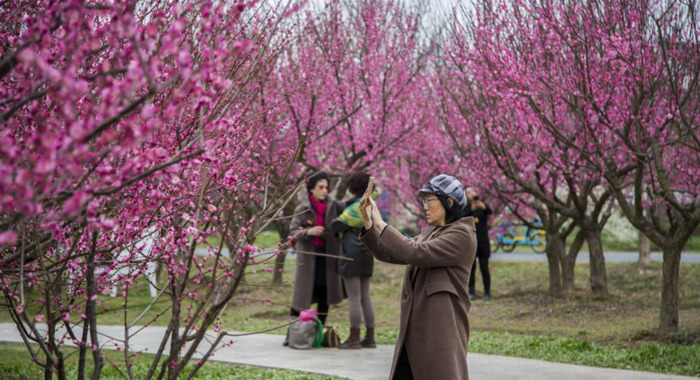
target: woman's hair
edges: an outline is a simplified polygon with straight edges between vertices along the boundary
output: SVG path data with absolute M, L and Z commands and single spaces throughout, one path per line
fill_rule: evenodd
M 319 172 L 315 174 L 308 178 L 306 185 L 308 191 L 311 192 L 311 191 L 316 185 L 320 180 L 324 180 L 324 179 L 328 182 L 330 187 L 330 181 L 328 175 L 324 172 Z
M 350 175 L 348 182 L 348 188 L 351 193 L 356 197 L 362 195 L 368 186 L 370 175 L 366 173 L 362 172 L 355 172 Z
M 448 199 L 451 199 L 445 195 L 441 194 L 435 194 L 444 208 L 446 212 L 445 219 L 445 225 L 459 219 L 462 217 L 462 210 L 459 206 L 458 202 L 453 199 L 452 200 L 452 207 L 449 206 Z

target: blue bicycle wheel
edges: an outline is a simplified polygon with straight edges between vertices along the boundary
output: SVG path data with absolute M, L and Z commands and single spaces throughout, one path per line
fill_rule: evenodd
M 535 253 L 544 253 L 546 249 L 546 240 L 545 235 L 544 235 L 540 233 L 536 233 L 535 237 L 533 238 L 539 243 L 531 245 L 532 248 Z
M 497 239 L 490 239 L 490 249 L 491 253 L 497 253 L 499 249 L 501 246 Z

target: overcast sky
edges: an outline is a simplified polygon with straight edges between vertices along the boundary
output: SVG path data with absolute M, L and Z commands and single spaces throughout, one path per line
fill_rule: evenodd
M 474 0 L 401 0 L 408 6 L 420 9 L 425 30 L 429 35 L 432 34 L 433 30 L 440 25 L 442 25 L 447 18 L 451 17 L 452 11 L 455 7 L 461 7 L 466 6 Z M 306 6 L 316 6 L 321 7 L 329 0 L 309 0 L 309 4 Z M 359 0 L 339 0 L 352 2 Z

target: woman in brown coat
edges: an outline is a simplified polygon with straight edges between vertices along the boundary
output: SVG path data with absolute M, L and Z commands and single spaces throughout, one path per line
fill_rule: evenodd
M 407 265 L 402 290 L 400 328 L 396 344 L 390 379 L 468 379 L 467 350 L 469 335 L 468 311 L 471 305 L 467 288 L 471 267 L 475 257 L 476 249 L 475 225 L 472 217 L 460 218 L 461 210 L 466 202 L 463 186 L 453 177 L 441 174 L 428 182 L 419 192 L 429 226 L 413 239 L 406 238 L 397 230 L 384 222 L 375 204 L 367 193 L 363 197 L 360 206 L 364 227 L 360 237 L 377 259 L 390 263 Z
M 320 321 L 325 324 L 329 306 L 343 302 L 343 292 L 341 278 L 335 271 L 336 259 L 326 255 L 337 255 L 339 250 L 339 240 L 336 235 L 331 232 L 330 224 L 338 215 L 342 211 L 343 203 L 337 201 L 328 194 L 329 180 L 327 174 L 321 172 L 311 176 L 307 182 L 308 197 L 296 207 L 290 227 L 290 233 L 293 239 L 297 260 L 290 316 L 295 317 L 299 316 L 300 311 L 308 309 L 312 303 L 316 303 Z M 283 344 L 288 346 L 288 334 Z

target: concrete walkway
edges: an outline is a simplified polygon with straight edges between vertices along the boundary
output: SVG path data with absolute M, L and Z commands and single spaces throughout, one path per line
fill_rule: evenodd
M 278 335 L 259 334 L 234 338 L 234 342 L 232 346 L 219 349 L 211 359 L 217 361 L 266 367 L 292 369 L 353 379 L 378 380 L 388 378 L 393 352 L 393 346 L 380 345 L 375 349 L 349 350 L 328 349 L 328 348 L 303 351 L 286 348 L 281 345 L 282 337 Z M 471 380 L 505 380 L 509 379 L 528 380 L 587 380 L 591 379 L 604 380 L 668 380 L 697 379 L 691 377 L 666 375 L 645 372 L 600 368 L 548 362 L 537 360 L 478 354 L 469 354 L 468 358 Z M 131 338 L 132 349 L 153 352 L 158 346 L 165 327 L 149 327 L 139 332 Z M 100 331 L 104 338 L 101 343 L 106 349 L 115 347 L 109 337 L 121 340 L 123 336 L 123 326 L 101 326 Z M 18 343 L 22 342 L 14 324 L 8 323 L 0 323 L 0 341 Z

